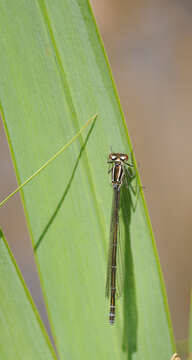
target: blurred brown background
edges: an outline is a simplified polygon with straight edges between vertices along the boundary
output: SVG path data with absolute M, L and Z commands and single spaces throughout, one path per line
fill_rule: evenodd
M 143 183 L 147 188 L 145 193 L 164 275 L 175 335 L 177 340 L 185 339 L 188 335 L 188 329 L 190 289 L 190 283 L 192 268 L 191 256 L 192 250 L 192 222 L 191 218 L 192 202 L 191 180 L 192 172 L 191 164 L 192 146 L 191 142 L 192 132 L 192 17 L 192 2 L 185 0 L 152 0 L 145 1 L 137 0 L 133 2 L 125 0 L 90 0 L 111 65 L 132 140 L 137 160 L 140 164 L 140 169 Z M 0 209 L 0 224 L 6 236 L 14 251 L 25 278 L 36 302 L 45 319 L 45 313 L 38 280 L 33 262 L 28 255 L 31 251 L 31 247 L 26 228 L 25 221 L 19 196 L 16 196 Z M 2 126 L 0 123 L 0 152 L 1 174 L 0 181 L 1 199 L 17 187 Z

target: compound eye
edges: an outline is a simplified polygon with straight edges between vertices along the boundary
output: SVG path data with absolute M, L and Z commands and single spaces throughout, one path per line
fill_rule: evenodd
M 128 155 L 124 154 L 120 156 L 121 161 L 127 161 L 128 159 Z
M 109 157 L 112 161 L 115 161 L 117 158 L 116 154 L 110 154 Z

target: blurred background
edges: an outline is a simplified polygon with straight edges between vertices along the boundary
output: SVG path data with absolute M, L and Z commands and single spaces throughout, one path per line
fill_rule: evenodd
M 192 105 L 192 2 L 187 0 L 151 0 L 130 2 L 126 0 L 90 0 L 110 63 L 133 144 L 135 155 L 139 164 L 143 184 L 146 188 L 145 193 L 165 281 L 175 336 L 178 342 L 188 337 L 190 292 L 192 267 L 191 255 L 192 251 L 192 192 L 190 187 L 192 174 L 191 160 L 192 150 L 192 123 L 191 119 Z M 0 211 L 0 224 L 15 255 L 41 314 L 46 322 L 46 316 L 37 275 L 31 255 L 32 251 L 20 199 L 16 194 Z M 2 199 L 17 187 L 16 181 L 2 124 L 0 122 L 0 157 L 1 169 L 0 186 Z

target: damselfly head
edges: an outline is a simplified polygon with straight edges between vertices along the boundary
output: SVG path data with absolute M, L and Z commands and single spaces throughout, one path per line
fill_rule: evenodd
M 114 162 L 124 162 L 128 160 L 128 156 L 127 154 L 119 153 L 112 153 L 109 155 L 109 159 Z

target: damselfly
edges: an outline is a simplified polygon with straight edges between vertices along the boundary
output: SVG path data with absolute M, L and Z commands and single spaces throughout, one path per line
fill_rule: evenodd
M 134 166 L 126 161 L 128 161 L 128 155 L 121 153 L 110 153 L 108 163 L 113 165 L 109 171 L 112 175 L 113 197 L 113 202 L 111 224 L 111 234 L 108 264 L 108 271 L 106 289 L 107 296 L 110 297 L 110 305 L 109 320 L 112 325 L 115 320 L 115 308 L 116 304 L 115 303 L 117 292 L 116 281 L 117 283 L 117 248 L 119 244 L 118 238 L 119 232 L 119 218 L 120 196 L 120 191 L 122 184 L 126 182 L 127 176 L 131 178 L 131 174 L 128 171 L 129 167 Z

